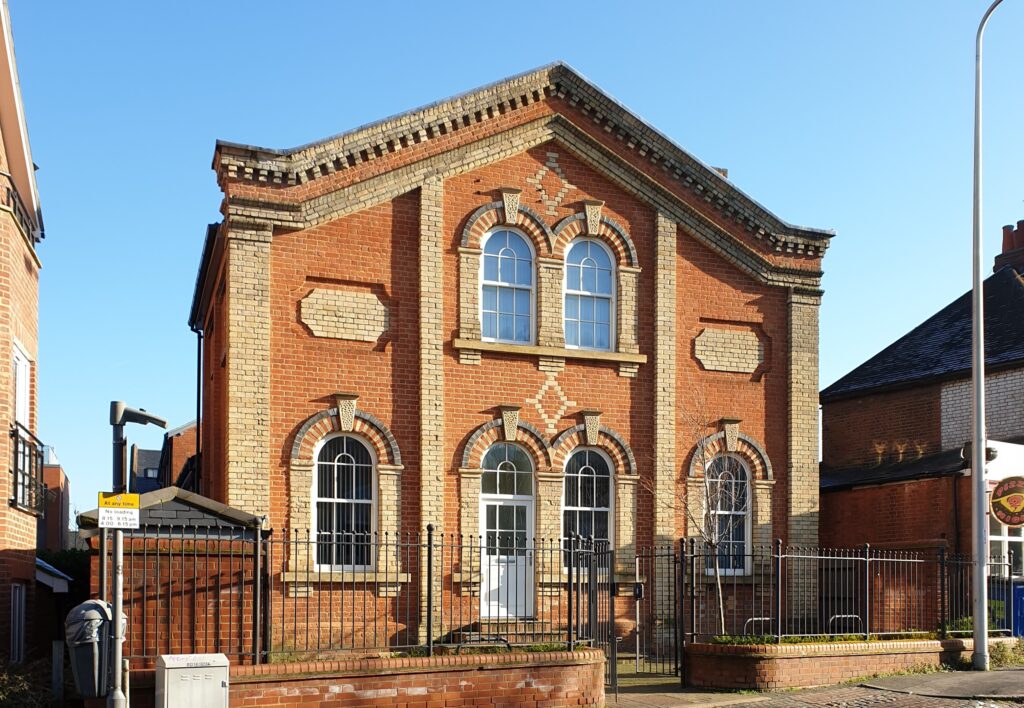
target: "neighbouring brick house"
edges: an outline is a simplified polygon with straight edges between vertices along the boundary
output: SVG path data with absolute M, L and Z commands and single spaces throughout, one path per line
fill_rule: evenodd
M 34 435 L 37 424 L 38 286 L 40 262 L 36 249 L 44 234 L 16 67 L 10 20 L 6 0 L 0 6 L 2 29 L 0 53 L 0 347 L 9 365 L 0 366 L 0 427 L 9 434 L 0 436 L 0 457 L 9 463 L 7 503 L 0 505 L 0 661 L 21 662 L 27 654 L 27 637 L 31 637 L 36 575 L 35 554 L 38 518 L 44 511 L 43 446 Z
M 284 151 L 218 141 L 212 163 L 222 192 L 223 221 L 208 227 L 190 318 L 203 346 L 199 493 L 266 519 L 267 529 L 302 529 L 315 544 L 341 533 L 391 535 L 420 531 L 429 524 L 451 534 L 557 539 L 573 531 L 610 541 L 631 578 L 634 548 L 674 542 L 690 533 L 681 501 L 697 507 L 703 471 L 690 415 L 718 422 L 706 434 L 715 460 L 731 460 L 747 493 L 731 512 L 744 516 L 736 550 L 779 537 L 798 545 L 818 542 L 817 380 L 821 264 L 832 233 L 789 225 L 563 64 L 556 64 L 299 148 Z M 342 584 L 351 565 L 378 582 L 383 594 L 409 576 L 423 587 L 412 566 L 384 571 L 382 559 L 354 552 L 338 559 L 318 549 L 316 558 L 277 558 L 274 577 L 301 586 L 304 571 Z M 502 579 L 483 572 L 452 577 L 469 596 L 501 594 Z M 517 576 L 528 594 L 542 593 L 552 568 Z M 529 615 L 529 603 L 505 610 Z
M 971 487 L 968 462 L 963 461 L 960 450 L 971 438 L 971 295 L 969 291 L 821 392 L 823 431 L 823 457 L 821 477 L 821 540 L 824 545 L 847 546 L 865 543 L 905 547 L 944 548 L 952 552 L 971 552 Z M 1022 472 L 1024 431 L 1024 223 L 1003 228 L 1002 252 L 995 258 L 994 273 L 984 281 L 987 431 L 1000 455 L 988 467 L 989 480 Z M 1019 575 L 1024 554 L 1020 532 L 992 522 L 990 551 L 999 556 L 1015 549 Z

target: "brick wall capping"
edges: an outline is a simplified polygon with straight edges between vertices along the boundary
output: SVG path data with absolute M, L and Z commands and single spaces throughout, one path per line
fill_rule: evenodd
M 452 346 L 457 350 L 473 350 L 518 355 L 553 357 L 590 360 L 642 364 L 646 364 L 648 360 L 647 355 L 618 352 L 608 352 L 591 350 L 511 344 L 470 340 L 455 338 Z
M 412 576 L 408 573 L 391 570 L 330 570 L 318 571 L 311 567 L 307 570 L 300 570 L 284 571 L 280 573 L 281 581 L 287 584 L 333 583 L 342 584 L 360 583 L 364 582 L 372 584 L 405 584 L 410 582 Z

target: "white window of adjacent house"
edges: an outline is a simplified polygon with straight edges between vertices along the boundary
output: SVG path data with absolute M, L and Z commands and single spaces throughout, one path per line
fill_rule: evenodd
M 1003 524 L 993 515 L 989 512 L 989 553 L 991 562 L 996 564 L 989 569 L 999 575 L 1005 575 L 1008 569 L 1013 576 L 1024 576 L 1024 530 L 1020 527 L 1009 527 Z
M 606 247 L 599 241 L 588 238 L 581 238 L 574 241 L 567 253 L 565 275 L 564 326 L 566 346 L 574 348 L 601 350 L 613 349 L 614 329 L 614 283 L 612 258 Z
M 314 477 L 313 508 L 317 566 L 327 569 L 367 568 L 372 565 L 373 547 L 375 488 L 375 460 L 369 448 L 357 438 L 346 435 L 335 435 L 324 439 L 316 453 L 317 469 Z
M 31 364 L 29 358 L 16 343 L 13 349 L 13 369 L 14 387 L 15 421 L 29 428 L 30 402 L 30 390 Z
M 534 340 L 533 314 L 534 310 L 534 285 L 533 250 L 527 239 L 512 230 L 498 230 L 486 236 L 483 244 L 481 290 L 481 331 L 483 340 L 521 344 L 532 344 Z
M 15 664 L 22 663 L 25 658 L 25 632 L 26 610 L 26 587 L 23 583 L 11 583 L 10 632 L 10 663 Z

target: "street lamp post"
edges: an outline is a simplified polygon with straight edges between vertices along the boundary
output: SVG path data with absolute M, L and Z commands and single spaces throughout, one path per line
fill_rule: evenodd
M 975 101 L 973 201 L 973 278 L 972 301 L 972 377 L 973 399 L 971 466 L 973 481 L 973 517 L 972 552 L 975 559 L 973 581 L 973 667 L 977 670 L 989 670 L 986 561 L 988 552 L 987 533 L 987 478 L 985 469 L 987 445 L 985 417 L 985 383 L 983 281 L 984 269 L 982 254 L 982 45 L 984 30 L 991 15 L 1002 0 L 995 0 L 985 13 L 979 25 L 976 38 Z
M 125 708 L 127 703 L 122 680 L 124 669 L 122 665 L 124 629 L 121 619 L 123 611 L 123 530 L 117 527 L 114 531 L 113 546 L 114 564 L 113 591 L 113 660 L 111 661 L 113 684 L 107 696 L 107 708 Z M 112 427 L 113 455 L 113 492 L 120 493 L 127 491 L 125 458 L 126 442 L 124 431 L 125 424 L 130 422 L 145 425 L 151 423 L 164 428 L 168 427 L 166 421 L 141 409 L 130 408 L 122 401 L 112 401 L 110 405 L 110 423 Z

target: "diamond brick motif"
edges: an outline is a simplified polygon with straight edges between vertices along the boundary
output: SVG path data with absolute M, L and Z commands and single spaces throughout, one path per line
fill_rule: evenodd
M 558 422 L 569 408 L 576 406 L 576 402 L 568 399 L 557 381 L 557 372 L 547 372 L 545 380 L 534 397 L 526 400 L 526 403 L 534 406 L 545 424 L 545 430 L 550 435 L 554 435 L 557 431 Z
M 533 185 L 540 194 L 542 202 L 547 206 L 546 212 L 549 216 L 557 216 L 556 210 L 570 190 L 577 189 L 567 179 L 558 162 L 558 152 L 548 152 L 546 164 L 540 168 L 534 176 L 526 179 L 529 184 Z M 557 176 L 561 183 L 558 191 L 551 195 L 545 188 L 543 182 L 549 172 Z

